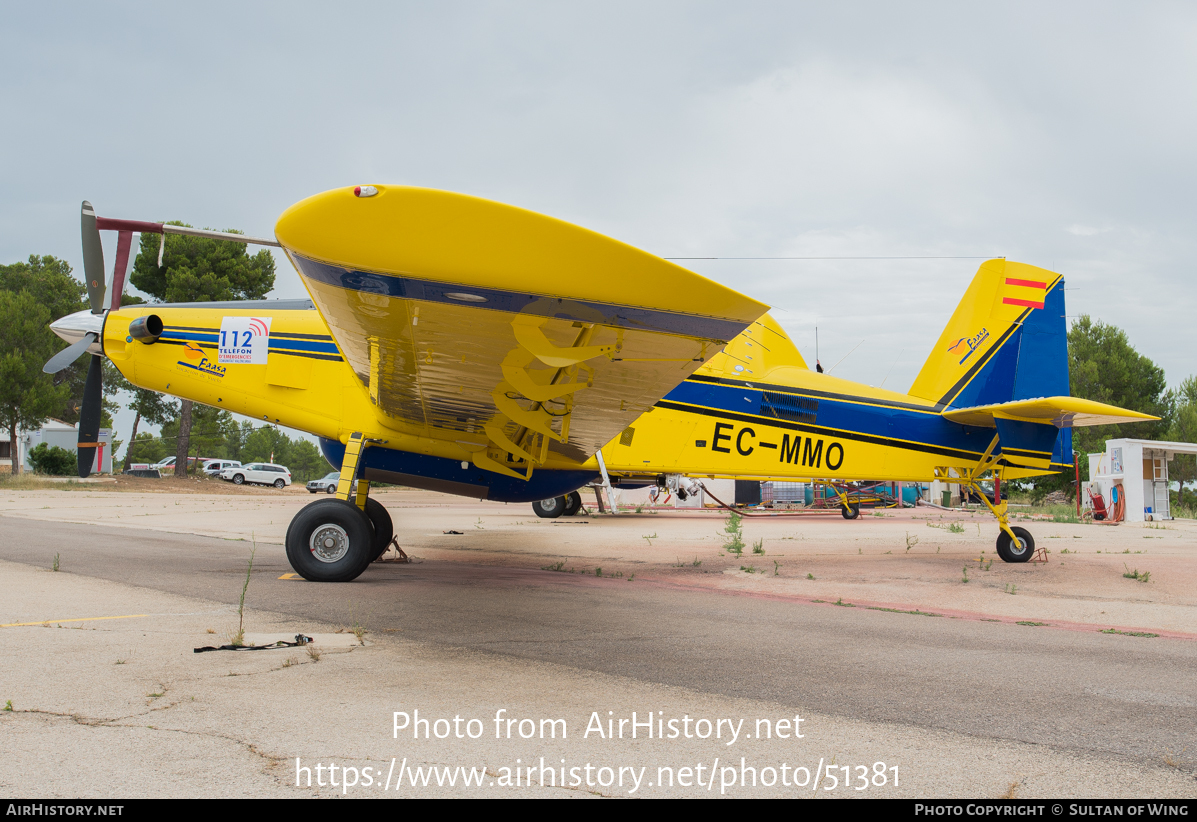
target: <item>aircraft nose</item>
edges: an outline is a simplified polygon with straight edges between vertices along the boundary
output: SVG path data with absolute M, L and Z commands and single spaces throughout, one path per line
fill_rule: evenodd
M 83 310 L 63 317 L 51 323 L 50 328 L 55 334 L 68 343 L 72 344 L 82 339 L 86 333 L 96 334 L 96 340 L 86 351 L 95 354 L 103 354 L 99 340 L 102 336 L 105 314 L 94 314 L 89 310 Z

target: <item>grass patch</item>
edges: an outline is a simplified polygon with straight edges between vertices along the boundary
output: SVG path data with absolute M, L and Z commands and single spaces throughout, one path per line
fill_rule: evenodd
M 763 547 L 763 538 L 753 543 L 752 550 L 753 554 L 762 555 L 766 553 Z
M 896 613 L 934 617 L 941 617 L 944 615 L 930 612 L 924 612 L 918 609 L 912 610 L 908 610 L 871 606 L 865 606 L 867 610 L 872 610 Z
M 846 603 L 840 598 L 833 604 L 837 606 L 844 607 L 857 607 L 850 603 Z
M 1115 634 L 1129 636 L 1149 638 L 1155 638 L 1160 636 L 1159 634 L 1147 632 L 1141 632 L 1123 631 L 1113 628 L 1100 630 L 1100 632 L 1104 634 Z
M 560 561 L 551 565 L 541 566 L 541 570 L 548 571 L 558 572 L 562 572 L 565 567 L 565 561 Z
M 1018 621 L 1015 623 L 1019 625 L 1030 626 L 1047 626 L 1048 623 L 1032 621 Z
M 52 564 L 52 571 L 57 573 L 60 569 L 60 555 L 56 551 Z

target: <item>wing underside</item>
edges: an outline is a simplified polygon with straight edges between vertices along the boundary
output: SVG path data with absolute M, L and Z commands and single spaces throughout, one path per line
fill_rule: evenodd
M 455 231 L 472 219 L 483 231 L 494 219 L 510 221 L 506 231 L 481 254 L 459 240 L 433 249 L 435 231 L 418 232 L 407 245 L 390 233 L 391 258 L 374 251 L 375 269 L 345 263 L 346 253 L 285 231 L 286 214 L 277 232 L 339 346 L 369 396 L 379 421 L 391 429 L 458 444 L 478 467 L 526 479 L 536 466 L 583 463 L 760 316 L 766 307 L 677 266 L 579 228 L 497 204 L 462 197 L 449 203 Z M 422 214 L 411 206 L 426 194 L 421 190 L 392 190 L 406 193 L 393 219 L 408 223 Z M 360 203 L 334 196 L 316 206 L 328 215 L 361 208 Z M 606 258 L 600 290 L 585 269 L 597 258 Z M 660 288 L 663 277 L 677 285 L 674 298 Z M 435 193 L 442 221 L 447 218 L 443 191 Z

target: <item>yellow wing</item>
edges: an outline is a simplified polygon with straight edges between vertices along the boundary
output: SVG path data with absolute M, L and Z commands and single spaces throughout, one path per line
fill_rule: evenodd
M 352 188 L 333 190 L 301 201 L 280 216 L 275 234 L 297 268 L 338 345 L 370 397 L 378 421 L 392 429 L 459 444 L 479 467 L 524 478 L 554 455 L 579 463 L 588 458 L 766 311 L 767 306 L 666 261 L 583 228 L 528 211 L 472 197 L 420 188 L 379 186 L 372 196 L 357 196 Z

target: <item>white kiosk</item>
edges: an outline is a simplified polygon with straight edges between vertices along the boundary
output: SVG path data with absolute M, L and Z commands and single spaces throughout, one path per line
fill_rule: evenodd
M 1197 444 L 1133 439 L 1107 440 L 1105 453 L 1089 454 L 1089 487 L 1096 493 L 1101 492 L 1108 506 L 1112 501 L 1111 490 L 1117 484 L 1125 496 L 1125 522 L 1136 522 L 1171 519 L 1168 470 L 1167 464 L 1176 454 L 1197 454 Z M 1089 507 L 1088 495 L 1082 492 L 1082 506 Z

